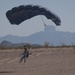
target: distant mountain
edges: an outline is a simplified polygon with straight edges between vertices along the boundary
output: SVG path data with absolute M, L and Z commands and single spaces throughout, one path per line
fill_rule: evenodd
M 49 42 L 51 46 L 52 45 L 56 46 L 61 45 L 73 45 L 71 44 L 75 45 L 75 33 L 66 32 L 56 31 L 55 27 L 53 26 L 52 26 L 49 25 L 45 27 L 44 31 L 38 32 L 33 34 L 29 36 L 20 37 L 20 36 L 9 35 L 2 37 L 0 37 L 0 42 L 5 41 L 3 40 L 9 41 L 13 43 L 26 43 L 37 44 L 41 44 L 39 45 L 43 44 L 42 45 L 46 42 Z M 10 42 L 9 45 L 11 44 Z
M 2 42 L 1 41 L 1 46 L 7 46 L 8 47 L 14 45 L 12 43 L 5 40 Z
M 5 35 L 7 36 L 0 37 L 0 42 L 5 41 L 3 40 L 9 41 L 13 43 L 20 43 L 24 41 L 24 37 L 16 36 L 9 34 L 11 35 Z
M 5 40 L 0 43 L 0 47 L 12 48 L 23 47 L 24 45 L 28 45 L 27 44 L 32 46 L 33 47 L 40 47 L 42 45 L 36 44 L 24 43 L 12 43 L 8 41 Z

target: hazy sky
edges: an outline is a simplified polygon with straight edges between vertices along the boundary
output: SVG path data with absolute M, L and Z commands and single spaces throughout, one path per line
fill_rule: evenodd
M 51 25 L 55 26 L 57 30 L 62 31 L 71 32 L 75 32 L 75 0 L 0 0 L 0 36 L 4 36 L 10 34 L 21 36 L 27 36 L 37 32 L 43 31 L 44 30 L 44 26 L 42 21 L 41 16 L 37 16 L 28 20 L 25 21 L 21 23 L 21 24 L 17 26 L 18 25 L 11 25 L 6 17 L 6 12 L 16 6 L 31 4 L 36 5 L 42 5 L 40 6 L 45 7 L 47 8 L 56 14 L 61 18 L 61 26 L 59 26 L 59 27 L 54 24 L 51 20 L 47 20 L 47 18 L 43 16 L 43 18 L 45 22 L 47 25 Z

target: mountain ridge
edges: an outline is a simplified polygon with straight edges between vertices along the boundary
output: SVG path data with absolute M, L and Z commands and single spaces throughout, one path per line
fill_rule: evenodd
M 4 40 L 9 41 L 13 43 L 25 43 L 38 44 L 42 45 L 46 42 L 49 42 L 51 44 L 49 45 L 59 46 L 63 44 L 66 45 L 70 45 L 74 44 L 75 46 L 75 33 L 68 32 L 56 31 L 55 26 L 49 25 L 45 27 L 44 31 L 37 32 L 31 35 L 27 36 L 20 37 L 20 36 L 9 35 L 2 37 L 0 37 L 0 42 L 2 42 Z

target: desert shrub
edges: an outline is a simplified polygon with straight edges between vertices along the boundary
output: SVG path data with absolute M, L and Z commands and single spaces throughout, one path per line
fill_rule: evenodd
M 49 46 L 49 42 L 45 42 L 44 45 L 45 48 L 48 48 Z

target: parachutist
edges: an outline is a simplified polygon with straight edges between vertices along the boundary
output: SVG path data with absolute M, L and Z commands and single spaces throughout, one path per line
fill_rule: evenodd
M 26 63 L 26 59 L 27 59 L 29 55 L 29 51 L 27 49 L 25 45 L 24 47 L 24 52 L 21 54 L 19 55 L 23 55 L 21 58 L 19 63 L 21 63 L 24 58 L 24 63 Z

